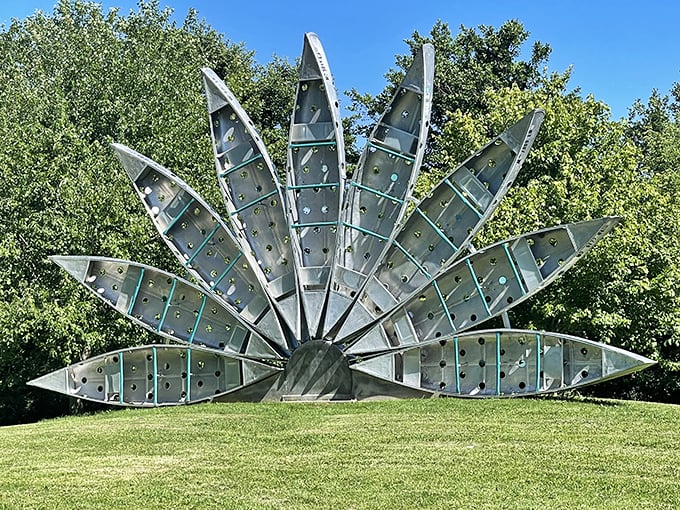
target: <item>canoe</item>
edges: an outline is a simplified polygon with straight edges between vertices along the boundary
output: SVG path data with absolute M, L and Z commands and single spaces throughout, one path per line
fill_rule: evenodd
M 418 175 L 425 149 L 432 103 L 432 92 L 434 72 L 434 47 L 426 43 L 415 56 L 412 64 L 388 106 L 369 136 L 356 170 L 347 183 L 343 207 L 339 219 L 336 261 L 332 276 L 331 292 L 324 322 L 323 334 L 326 339 L 336 335 L 350 308 L 396 234 L 395 228 L 402 220 L 408 199 L 411 195 Z
M 214 210 L 184 181 L 157 163 L 137 152 L 121 144 L 112 144 L 117 156 L 132 182 L 134 188 L 161 237 L 197 283 L 264 335 L 278 342 L 283 349 L 289 349 L 270 300 L 253 268 L 256 264 L 241 248 L 233 233 Z
M 199 345 L 225 352 L 247 355 L 254 358 L 280 359 L 282 355 L 277 349 L 240 319 L 239 315 L 232 312 L 213 296 L 187 281 L 171 274 L 153 267 L 119 259 L 85 256 L 54 256 L 50 258 L 99 298 L 132 321 L 157 334 L 177 342 Z
M 383 313 L 373 326 L 369 324 L 354 334 L 336 341 L 349 348 L 350 353 L 371 352 L 421 342 L 450 335 L 474 328 L 487 319 L 498 316 L 535 294 L 570 268 L 619 222 L 617 216 L 557 226 L 518 236 L 489 246 L 458 261 L 425 285 L 415 291 L 401 304 Z M 403 277 L 407 281 L 412 274 L 404 272 Z
M 343 196 L 343 183 L 345 179 L 345 154 L 342 127 L 338 99 L 323 48 L 316 34 L 305 33 L 294 107 L 289 133 L 287 181 L 286 190 L 289 206 L 288 215 L 293 252 L 301 288 L 302 303 L 305 314 L 307 335 L 312 338 L 320 337 L 319 327 L 328 292 L 330 270 L 334 265 L 338 217 Z
M 500 329 L 468 332 L 364 359 L 358 359 L 350 368 L 391 382 L 437 394 L 466 397 L 520 396 L 542 394 L 576 388 L 623 376 L 655 364 L 653 360 L 612 346 L 569 335 L 525 330 Z
M 407 218 L 404 225 L 381 261 L 351 313 L 354 320 L 345 322 L 337 337 L 345 337 L 377 317 L 381 311 L 392 308 L 417 289 L 425 285 L 448 266 L 469 247 L 470 242 L 491 216 L 513 182 L 528 154 L 541 126 L 545 114 L 544 110 L 536 109 L 503 132 L 464 162 L 440 182 L 414 209 Z
M 235 391 L 278 373 L 281 369 L 251 360 L 231 356 L 227 354 L 192 346 L 164 345 L 151 345 L 125 349 L 100 355 L 55 371 L 30 381 L 30 385 L 86 400 L 122 406 L 145 407 L 186 404 L 209 400 Z
M 288 222 L 284 207 L 284 196 L 275 168 L 253 123 L 229 89 L 212 70 L 203 68 L 203 74 L 218 181 L 232 224 L 244 251 L 253 253 L 258 265 L 253 269 L 260 273 L 268 292 L 293 334 L 294 339 L 300 337 L 298 288 L 295 274 Z

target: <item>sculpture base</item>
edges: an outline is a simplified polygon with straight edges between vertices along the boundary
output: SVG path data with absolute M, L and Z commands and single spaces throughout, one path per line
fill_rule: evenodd
M 325 401 L 354 400 L 352 388 L 352 374 L 346 357 L 338 348 L 331 343 L 322 341 L 309 341 L 294 351 L 286 367 L 280 391 L 282 401 Z

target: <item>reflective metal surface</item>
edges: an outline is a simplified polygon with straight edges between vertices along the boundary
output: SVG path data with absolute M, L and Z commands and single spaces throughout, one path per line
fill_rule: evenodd
M 522 165 L 540 128 L 544 115 L 543 110 L 534 110 L 471 157 L 438 184 L 411 212 L 404 225 L 381 261 L 360 298 L 361 312 L 355 314 L 355 320 L 345 322 L 337 337 L 343 338 L 362 325 L 362 320 L 375 319 L 382 311 L 393 307 L 450 265 L 457 257 L 467 249 L 472 238 L 487 221 L 514 180 Z
M 618 223 L 618 218 L 603 218 L 584 222 L 545 229 L 501 242 L 474 253 L 455 263 L 425 285 L 413 291 L 398 305 L 384 311 L 376 309 L 380 323 L 371 330 L 371 323 L 348 337 L 337 339 L 353 353 L 372 351 L 425 341 L 469 329 L 490 318 L 500 315 L 537 292 L 563 273 Z M 404 280 L 411 276 L 404 273 Z
M 243 256 L 243 252 L 234 234 L 213 209 L 181 179 L 150 159 L 120 144 L 113 144 L 117 156 L 127 172 L 141 200 L 162 238 L 181 263 L 201 285 L 221 298 L 229 309 L 239 314 L 245 321 L 254 325 L 262 334 L 276 342 L 284 349 L 288 349 L 284 334 L 272 308 L 271 300 L 260 284 L 251 259 Z
M 212 70 L 202 70 L 218 181 L 229 216 L 224 220 L 178 176 L 135 151 L 119 144 L 112 146 L 158 233 L 189 274 L 191 282 L 157 268 L 128 261 L 92 256 L 56 256 L 51 259 L 111 307 L 170 344 L 136 347 L 103 354 L 37 378 L 28 384 L 84 399 L 135 407 L 185 404 L 205 400 L 346 400 L 383 397 L 471 396 L 494 397 L 547 393 L 591 384 L 645 368 L 655 361 L 613 347 L 563 334 L 511 329 L 507 312 L 563 274 L 617 224 L 618 218 L 607 217 L 542 229 L 475 250 L 471 240 L 487 222 L 519 172 L 538 133 L 545 114 L 540 108 L 527 114 L 454 169 L 419 203 L 411 197 L 426 147 L 434 77 L 434 48 L 424 44 L 367 140 L 357 168 L 347 177 L 339 104 L 324 51 L 316 34 L 305 34 L 290 128 L 284 187 L 255 126 L 230 90 Z M 485 320 L 502 316 L 504 329 L 485 330 Z
M 338 101 L 323 49 L 315 33 L 305 36 L 295 103 L 289 133 L 287 180 L 287 191 L 290 231 L 306 320 L 306 334 L 303 339 L 319 337 L 330 282 L 331 268 L 335 266 L 338 223 L 338 217 L 343 199 L 343 184 L 345 180 L 345 154 L 342 128 Z
M 173 345 L 158 345 L 126 349 L 98 356 L 51 373 L 30 382 L 29 384 L 83 399 L 121 406 L 143 407 L 184 404 L 209 400 L 226 394 L 274 375 L 278 369 L 250 360 L 230 356 L 213 350 Z
M 299 302 L 288 223 L 284 208 L 284 196 L 275 168 L 253 123 L 224 83 L 209 68 L 203 71 L 218 180 L 233 227 L 238 236 L 244 254 L 253 256 L 255 262 L 253 268 L 265 283 L 266 290 L 279 308 L 281 315 L 295 337 L 300 337 L 300 323 Z
M 324 336 L 329 339 L 335 336 L 350 312 L 351 307 L 396 235 L 395 228 L 401 221 L 417 178 L 424 153 L 432 102 L 432 90 L 434 75 L 434 47 L 426 43 L 416 56 L 404 79 L 397 89 L 391 102 L 373 129 L 353 176 L 347 183 L 345 202 L 339 218 L 339 237 L 327 312 L 325 316 Z
M 654 364 L 651 360 L 614 347 L 567 335 L 525 330 L 488 330 L 464 333 L 458 336 L 450 336 L 416 346 L 376 356 L 356 363 L 352 368 L 399 384 L 445 395 L 475 397 L 532 395 L 576 388 L 628 374 Z

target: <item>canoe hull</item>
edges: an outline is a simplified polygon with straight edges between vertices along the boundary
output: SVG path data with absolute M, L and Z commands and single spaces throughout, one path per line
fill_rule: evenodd
M 213 399 L 241 389 L 246 386 L 275 375 L 280 369 L 250 360 L 239 358 L 215 351 L 190 346 L 168 345 L 151 345 L 110 352 L 58 370 L 29 382 L 28 384 L 61 393 L 76 398 L 119 406 L 140 407 L 151 407 L 195 403 Z
M 316 34 L 308 33 L 305 37 L 294 108 L 289 133 L 288 158 L 286 188 L 291 241 L 299 282 L 307 332 L 306 336 L 317 339 L 325 312 L 331 271 L 335 258 L 338 217 L 343 199 L 343 188 L 341 184 L 345 179 L 345 153 L 341 119 L 338 100 L 324 51 Z
M 434 394 L 464 397 L 506 397 L 544 394 L 581 387 L 629 374 L 656 363 L 652 360 L 615 347 L 570 335 L 524 330 L 501 329 L 470 332 L 359 360 L 352 365 L 353 369 L 395 383 Z
M 380 315 L 382 310 L 393 308 L 412 293 L 425 285 L 454 262 L 459 255 L 469 249 L 471 240 L 491 216 L 513 182 L 523 163 L 538 133 L 545 114 L 543 110 L 534 110 L 494 139 L 464 162 L 437 185 L 413 210 L 406 219 L 404 225 L 366 286 L 365 290 L 352 311 L 355 320 L 345 322 L 336 337 L 344 338 L 363 326 Z
M 355 172 L 347 182 L 343 209 L 339 217 L 335 265 L 333 269 L 328 309 L 324 322 L 323 335 L 326 339 L 334 338 L 348 316 L 351 307 L 358 297 L 396 235 L 395 226 L 400 224 L 405 213 L 408 200 L 413 191 L 424 155 L 432 104 L 432 91 L 434 76 L 434 47 L 426 43 L 415 56 L 412 64 L 388 106 L 369 136 Z

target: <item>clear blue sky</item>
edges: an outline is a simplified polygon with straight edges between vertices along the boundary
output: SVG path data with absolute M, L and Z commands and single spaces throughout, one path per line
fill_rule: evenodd
M 269 61 L 273 54 L 294 60 L 301 51 L 303 32 L 316 32 L 322 39 L 339 93 L 354 87 L 363 92 L 377 93 L 385 85 L 384 74 L 394 63 L 394 55 L 406 52 L 404 41 L 415 29 L 426 34 L 438 18 L 447 22 L 455 35 L 459 26 L 474 27 L 482 24 L 497 27 L 509 19 L 519 19 L 531 34 L 527 49 L 536 40 L 550 44 L 553 50 L 549 63 L 549 70 L 562 71 L 573 65 L 571 88 L 580 87 L 583 95 L 591 94 L 610 105 L 614 119 L 624 115 L 637 97 L 646 100 L 654 87 L 665 95 L 673 83 L 680 81 L 680 3 L 672 0 L 558 0 L 487 0 L 482 2 L 454 0 L 387 1 L 373 0 L 304 1 L 268 0 L 233 1 L 189 0 L 161 0 L 161 6 L 173 7 L 177 19 L 181 21 L 190 7 L 197 9 L 200 16 L 231 41 L 244 42 L 262 64 Z M 24 18 L 39 9 L 51 13 L 56 0 L 3 1 L 0 7 L 0 23 L 7 24 L 12 17 Z M 136 8 L 137 2 L 125 0 L 100 1 L 105 10 L 118 6 L 124 14 Z

